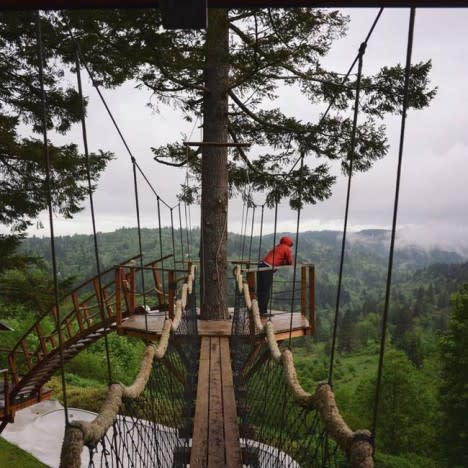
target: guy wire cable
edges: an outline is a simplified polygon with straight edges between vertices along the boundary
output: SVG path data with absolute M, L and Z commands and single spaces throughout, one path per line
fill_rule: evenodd
M 405 139 L 405 131 L 407 111 L 409 104 L 409 82 L 411 70 L 411 62 L 414 33 L 415 14 L 416 10 L 413 6 L 410 11 L 405 71 L 402 110 L 398 156 L 398 163 L 396 181 L 391 240 L 389 255 L 387 276 L 385 300 L 384 312 L 382 320 L 382 326 L 377 380 L 374 403 L 374 407 L 372 429 L 372 435 L 374 442 L 374 451 L 377 427 L 378 408 L 382 378 L 384 358 L 387 325 L 389 306 L 391 286 L 393 263 L 399 200 L 399 196 L 404 143 Z
M 180 237 L 181 251 L 182 263 L 184 269 L 186 264 L 185 260 L 184 251 L 183 230 L 182 223 L 181 208 L 181 204 L 179 201 L 178 206 L 179 225 Z
M 300 173 L 300 178 L 298 190 L 299 192 L 299 204 L 297 212 L 296 234 L 295 245 L 294 261 L 293 272 L 293 284 L 291 300 L 290 311 L 289 341 L 288 347 L 291 351 L 292 335 L 293 315 L 295 303 L 296 281 L 297 260 L 299 239 L 299 232 L 302 207 L 302 191 L 303 171 L 305 152 L 302 152 L 301 158 Z
M 377 14 L 365 39 L 361 44 L 358 53 L 352 63 L 343 79 L 336 89 L 342 88 L 355 66 L 359 59 L 361 47 L 366 47 L 369 40 L 384 10 L 382 6 Z M 326 110 L 320 119 L 317 125 L 317 130 L 321 126 L 336 100 L 338 93 L 339 92 L 335 92 L 332 97 L 332 99 L 329 104 Z M 288 173 L 289 174 L 293 171 L 300 159 L 300 156 L 291 168 Z
M 47 207 L 48 207 L 50 232 L 51 238 L 51 254 L 53 275 L 54 291 L 54 298 L 56 310 L 56 326 L 58 335 L 61 375 L 61 381 L 64 405 L 65 423 L 68 427 L 69 419 L 64 364 L 64 359 L 63 340 L 60 319 L 60 310 L 58 286 L 57 259 L 56 260 L 55 242 L 52 201 L 51 160 L 48 144 L 47 125 L 47 117 L 46 96 L 44 82 L 44 55 L 41 24 L 40 10 L 36 10 L 36 35 L 39 59 L 39 66 L 38 64 L 41 103 L 41 113 L 43 140 L 44 157 L 46 164 Z
M 81 76 L 80 60 L 78 50 L 75 50 L 76 54 L 76 72 L 79 96 L 80 98 L 80 116 L 82 131 L 83 144 L 86 161 L 85 165 L 86 169 L 88 188 L 91 215 L 93 236 L 95 260 L 96 262 L 96 271 L 98 276 L 99 294 L 99 307 L 103 323 L 104 325 L 106 320 L 104 307 L 105 303 L 101 274 L 97 236 L 96 221 L 94 205 L 94 200 L 91 179 L 90 162 L 85 113 L 85 108 Z M 112 382 L 112 373 L 109 346 L 107 334 L 104 334 L 105 347 L 109 386 Z
M 343 275 L 344 259 L 349 211 L 351 188 L 351 184 L 353 172 L 353 165 L 355 154 L 357 123 L 359 113 L 360 93 L 360 89 L 362 74 L 363 57 L 366 47 L 366 43 L 362 43 L 359 50 L 358 63 L 358 71 L 356 87 L 354 111 L 350 145 L 347 158 L 349 163 L 348 172 L 348 179 L 346 200 L 343 232 L 339 270 L 335 312 L 332 341 L 328 380 L 329 385 L 332 386 L 333 382 L 334 358 L 335 352 L 340 306 L 342 279 Z

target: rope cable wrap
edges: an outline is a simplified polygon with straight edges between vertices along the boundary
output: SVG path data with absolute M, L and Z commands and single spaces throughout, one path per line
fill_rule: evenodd
M 153 365 L 154 360 L 162 360 L 166 354 L 171 336 L 178 328 L 180 323 L 183 303 L 187 304 L 187 292 L 192 289 L 195 268 L 193 265 L 191 271 L 187 278 L 187 282 L 182 294 L 182 299 L 178 300 L 174 320 L 167 318 L 164 323 L 159 342 L 157 346 L 151 344 L 145 347 L 139 372 L 132 385 L 128 386 L 121 383 L 117 383 L 110 385 L 106 398 L 96 418 L 92 422 L 80 421 L 74 421 L 66 427 L 64 440 L 62 446 L 60 464 L 60 468 L 79 468 L 81 464 L 81 455 L 84 445 L 94 447 L 105 435 L 113 423 L 120 409 L 123 398 L 137 399 L 144 391 L 148 382 Z
M 244 283 L 240 267 L 236 265 L 234 273 L 238 291 L 246 301 L 246 306 L 259 333 L 265 336 L 269 355 L 272 360 L 282 366 L 284 379 L 287 385 L 290 394 L 297 403 L 305 408 L 309 408 L 317 410 L 328 434 L 333 438 L 341 449 L 347 453 L 352 468 L 370 468 L 374 467 L 373 454 L 373 440 L 369 431 L 364 430 L 352 431 L 346 423 L 340 413 L 336 403 L 333 391 L 330 385 L 326 383 L 319 384 L 313 394 L 304 390 L 299 381 L 295 367 L 292 352 L 288 349 L 281 351 L 275 336 L 274 325 L 270 319 L 263 325 L 259 313 L 257 299 L 247 299 L 248 285 Z

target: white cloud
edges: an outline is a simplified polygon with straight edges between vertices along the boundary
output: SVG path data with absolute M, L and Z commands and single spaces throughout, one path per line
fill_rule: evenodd
M 421 242 L 464 242 L 468 226 L 468 198 L 465 194 L 468 154 L 468 113 L 468 90 L 466 86 L 468 42 L 466 38 L 467 9 L 417 9 L 413 60 L 433 59 L 432 83 L 439 88 L 437 97 L 429 109 L 408 112 L 399 215 L 399 226 L 413 226 L 412 231 Z M 182 140 L 182 134 L 190 134 L 193 124 L 184 121 L 177 112 L 166 106 L 161 106 L 161 112 L 156 114 L 146 107 L 150 93 L 134 90 L 134 84 L 130 83 L 117 90 L 104 93 L 139 163 L 160 195 L 171 205 L 177 204 L 176 195 L 185 175 L 185 171 L 161 166 L 153 161 L 150 147 Z M 135 225 L 135 204 L 133 194 L 133 177 L 129 158 L 95 92 L 87 82 L 85 91 L 90 97 L 88 128 L 91 149 L 109 149 L 118 156 L 103 176 L 95 199 L 99 229 L 105 231 L 125 225 Z M 400 125 L 400 117 L 389 117 L 386 121 L 390 146 L 388 157 L 379 162 L 366 174 L 358 174 L 353 178 L 349 221 L 351 231 L 366 227 L 387 227 L 391 226 Z M 364 60 L 364 73 L 374 73 L 382 66 L 405 62 L 409 9 L 386 9 L 369 43 Z M 346 71 L 376 14 L 376 9 L 346 10 L 352 17 L 348 36 L 336 42 L 325 64 L 338 71 Z M 332 198 L 315 206 L 306 207 L 302 215 L 301 230 L 318 229 L 342 229 L 347 180 L 334 168 L 339 177 Z M 280 98 L 283 107 L 300 118 L 314 120 L 322 108 L 306 105 L 304 100 L 294 99 L 294 93 L 287 91 Z M 145 225 L 155 225 L 155 199 L 148 187 L 139 180 L 140 201 Z M 295 231 L 296 215 L 285 202 L 280 208 L 278 230 Z M 238 200 L 232 200 L 229 212 L 229 230 L 241 232 L 242 203 Z M 78 231 L 86 228 L 87 210 L 74 221 L 57 222 L 57 233 Z M 266 210 L 264 232 L 273 231 L 273 211 Z M 64 140 L 81 141 L 80 130 L 77 126 Z M 163 214 L 163 222 L 168 223 L 169 215 L 167 209 Z M 193 224 L 198 225 L 198 214 L 193 215 Z M 255 230 L 259 232 L 259 212 Z M 257 203 L 264 202 L 259 193 Z

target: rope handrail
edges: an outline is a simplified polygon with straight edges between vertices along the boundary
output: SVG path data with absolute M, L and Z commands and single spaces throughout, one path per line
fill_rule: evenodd
M 166 354 L 171 333 L 176 331 L 180 324 L 183 310 L 187 304 L 187 295 L 191 293 L 195 270 L 193 265 L 182 290 L 181 298 L 176 301 L 175 315 L 173 321 L 169 318 L 165 319 L 160 339 L 158 345 L 151 344 L 146 347 L 142 357 L 142 361 L 139 372 L 133 383 L 129 387 L 119 382 L 110 385 L 106 398 L 96 418 L 92 422 L 82 421 L 72 421 L 66 428 L 61 452 L 60 463 L 60 468 L 79 468 L 81 464 L 81 453 L 85 445 L 94 446 L 102 439 L 111 426 L 118 413 L 124 397 L 135 399 L 139 397 L 145 389 L 149 379 L 154 359 L 162 360 Z
M 276 339 L 273 321 L 262 322 L 259 311 L 257 299 L 251 299 L 248 284 L 243 281 L 242 271 L 239 265 L 235 265 L 234 272 L 238 291 L 243 297 L 247 308 L 252 317 L 255 327 L 260 333 L 265 335 L 266 340 L 272 360 L 276 362 L 282 366 L 286 383 L 289 391 L 294 400 L 300 405 L 307 408 L 312 408 L 318 411 L 327 431 L 341 449 L 348 453 L 352 468 L 370 468 L 374 467 L 372 437 L 370 431 L 364 430 L 352 431 L 344 420 L 339 411 L 332 388 L 327 382 L 319 383 L 313 395 L 306 391 L 299 382 L 293 359 L 293 353 L 288 349 L 281 351 Z

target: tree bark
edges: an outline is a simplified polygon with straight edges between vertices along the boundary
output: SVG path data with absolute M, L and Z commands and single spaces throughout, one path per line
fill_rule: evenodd
M 227 235 L 228 189 L 227 147 L 219 146 L 203 146 L 202 151 L 202 184 L 201 221 L 202 228 L 201 249 L 201 319 L 228 319 L 227 300 Z M 204 142 L 227 143 L 228 104 L 227 89 L 229 74 L 229 40 L 228 13 L 226 9 L 210 9 L 209 14 L 206 44 L 205 83 L 207 90 L 204 96 L 204 109 L 203 138 Z

